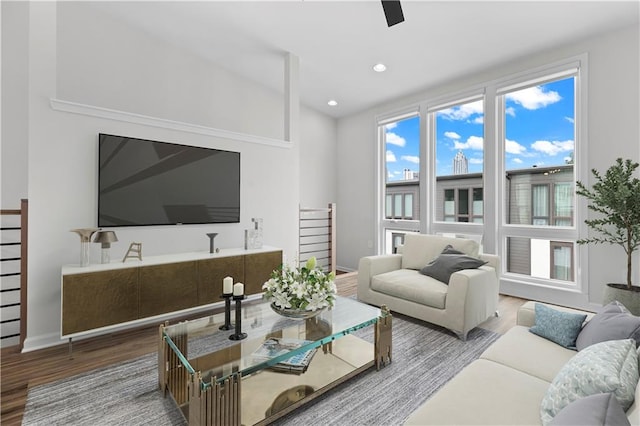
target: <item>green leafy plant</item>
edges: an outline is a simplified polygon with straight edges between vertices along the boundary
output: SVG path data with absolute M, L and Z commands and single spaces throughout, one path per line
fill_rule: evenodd
M 285 265 L 271 273 L 271 277 L 262 287 L 265 292 L 265 298 L 279 307 L 298 310 L 314 311 L 333 306 L 337 289 L 334 281 L 336 276 L 333 272 L 326 274 L 317 265 L 315 257 L 311 257 L 303 267 L 295 268 Z
M 584 220 L 587 226 L 597 232 L 598 236 L 578 240 L 577 244 L 598 244 L 603 243 L 620 245 L 627 255 L 627 287 L 632 290 L 632 255 L 640 246 L 640 180 L 633 175 L 639 164 L 628 159 L 618 158 L 615 163 L 603 174 L 594 169 L 591 170 L 596 182 L 588 189 L 581 181 L 576 183 L 578 189 L 576 193 L 588 199 L 590 210 L 600 214 L 600 218 Z

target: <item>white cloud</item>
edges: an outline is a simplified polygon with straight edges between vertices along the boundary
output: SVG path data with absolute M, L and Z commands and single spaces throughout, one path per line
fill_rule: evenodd
M 444 136 L 449 138 L 452 139 L 460 139 L 461 136 L 455 132 L 449 131 L 448 131 L 444 133 Z
M 483 124 L 484 122 L 484 116 L 480 115 L 481 116 L 478 116 L 471 121 L 474 124 Z
M 515 102 L 521 105 L 526 109 L 531 110 L 535 110 L 557 102 L 562 99 L 558 92 L 552 91 L 543 91 L 540 86 L 536 86 L 510 93 L 506 95 L 507 99 Z
M 510 154 L 520 155 L 526 151 L 526 147 L 520 144 L 515 141 L 506 139 L 505 144 L 505 151 Z
M 446 118 L 452 120 L 466 120 L 471 116 L 477 114 L 483 114 L 483 104 L 482 100 L 468 103 L 462 105 L 444 109 L 438 112 L 438 115 L 442 115 Z
M 391 162 L 395 162 L 397 161 L 395 155 L 392 151 L 388 150 L 386 152 L 386 161 L 387 163 Z
M 389 123 L 385 125 L 385 127 L 388 131 L 389 130 L 393 129 L 397 127 L 397 122 L 391 122 L 393 123 Z
M 562 152 L 569 152 L 573 151 L 574 147 L 574 141 L 570 140 L 565 141 L 537 141 L 532 144 L 531 148 L 539 152 L 552 156 L 554 156 Z
M 406 145 L 406 140 L 402 137 L 392 132 L 387 132 L 386 135 L 386 143 L 398 146 L 403 147 Z
M 465 143 L 454 141 L 454 149 L 466 149 L 479 150 L 483 150 L 483 138 L 476 136 L 470 136 Z
M 575 121 L 573 117 L 571 117 L 565 116 L 564 119 L 573 124 Z
M 515 111 L 516 110 L 512 107 L 506 107 L 505 110 L 505 114 L 514 117 L 516 116 Z
M 402 160 L 410 162 L 415 164 L 419 164 L 420 161 L 418 156 L 403 155 L 401 158 Z
M 474 164 L 483 164 L 483 159 L 481 158 L 470 158 L 469 161 L 469 163 Z
M 519 158 L 515 158 L 511 161 L 515 162 L 513 163 L 522 164 L 523 162 L 524 161 Z

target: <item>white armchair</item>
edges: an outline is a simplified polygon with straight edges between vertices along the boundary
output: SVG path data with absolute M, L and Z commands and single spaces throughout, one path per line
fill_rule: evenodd
M 449 329 L 465 341 L 469 331 L 497 312 L 499 288 L 499 259 L 496 255 L 479 254 L 479 244 L 473 240 L 421 234 L 406 234 L 404 246 L 400 247 L 399 254 L 370 256 L 360 259 L 358 270 L 358 284 L 357 295 L 359 300 L 377 306 L 386 305 L 390 310 L 426 321 Z M 488 262 L 476 269 L 465 269 L 452 273 L 447 284 L 420 273 L 420 269 L 439 256 L 448 244 L 467 255 Z

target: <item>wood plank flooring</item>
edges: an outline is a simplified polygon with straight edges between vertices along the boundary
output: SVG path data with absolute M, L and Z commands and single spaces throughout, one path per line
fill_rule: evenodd
M 0 425 L 21 425 L 29 387 L 54 381 L 141 356 L 157 350 L 158 327 L 154 325 L 110 334 L 74 342 L 72 358 L 69 357 L 68 346 L 64 344 L 58 346 L 20 354 L 16 347 L 1 349 L 0 376 L 1 389 L 0 408 L 1 413 Z M 525 300 L 507 296 L 500 296 L 500 317 L 487 320 L 481 327 L 499 333 L 503 333 L 514 325 L 517 309 Z M 338 274 L 336 281 L 339 295 L 350 296 L 357 293 L 357 272 Z

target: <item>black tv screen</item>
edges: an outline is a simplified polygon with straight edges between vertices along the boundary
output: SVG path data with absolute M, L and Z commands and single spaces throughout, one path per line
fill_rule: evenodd
M 98 227 L 222 223 L 238 223 L 240 219 L 240 153 L 228 151 L 105 134 L 99 135 L 99 166 Z

